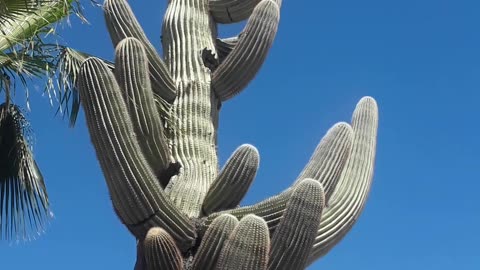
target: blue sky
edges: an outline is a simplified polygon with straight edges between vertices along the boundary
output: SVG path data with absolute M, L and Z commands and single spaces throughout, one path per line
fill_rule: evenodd
M 328 128 L 337 121 L 348 121 L 356 103 L 362 96 L 371 95 L 378 101 L 380 115 L 377 158 L 373 187 L 364 212 L 350 233 L 326 256 L 308 269 L 344 270 L 349 269 L 449 269 L 467 270 L 480 269 L 480 214 L 480 201 L 478 195 L 480 175 L 480 150 L 478 118 L 480 114 L 480 51 L 479 18 L 480 2 L 476 0 L 425 0 L 383 1 L 377 0 L 287 1 L 283 3 L 280 29 L 268 59 L 255 79 L 241 95 L 223 105 L 219 133 L 220 158 L 223 163 L 237 146 L 243 143 L 255 144 L 261 155 L 260 171 L 244 203 L 252 203 L 281 191 L 293 181 Z M 32 97 L 30 118 L 36 134 L 35 154 L 46 180 L 55 217 L 45 234 L 35 241 L 11 246 L 0 242 L 2 269 L 26 270 L 31 269 L 134 269 L 134 240 L 114 215 L 106 187 L 89 138 L 82 111 L 75 129 L 68 128 L 66 120 L 54 116 L 55 108 L 51 108 L 39 89 Z M 74 18 L 71 27 L 60 31 L 65 41 L 71 46 L 109 59 L 113 59 L 113 51 L 100 9 L 92 7 L 85 1 L 90 25 L 82 25 Z M 133 7 L 151 40 L 159 47 L 159 31 L 166 1 L 155 1 L 156 8 L 136 1 Z M 220 28 L 223 36 L 241 30 L 241 25 Z

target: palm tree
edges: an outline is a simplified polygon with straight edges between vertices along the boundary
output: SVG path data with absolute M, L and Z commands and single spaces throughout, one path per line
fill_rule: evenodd
M 43 230 L 51 215 L 48 197 L 42 175 L 34 159 L 31 147 L 31 137 L 32 133 L 27 119 L 19 106 L 13 103 L 11 98 L 19 82 L 26 94 L 26 102 L 28 108 L 28 80 L 32 78 L 47 78 L 45 90 L 49 92 L 56 91 L 64 108 L 71 108 L 70 113 L 71 123 L 74 123 L 78 109 L 78 99 L 68 86 L 68 79 L 73 77 L 66 72 L 76 69 L 71 65 L 81 60 L 85 55 L 57 44 L 53 41 L 49 43 L 49 36 L 55 32 L 54 24 L 74 13 L 82 19 L 80 6 L 76 0 L 0 0 L 0 92 L 4 92 L 5 100 L 0 106 L 0 239 L 14 240 L 29 239 Z M 54 83 L 56 77 L 59 83 Z M 60 68 L 62 72 L 56 72 Z

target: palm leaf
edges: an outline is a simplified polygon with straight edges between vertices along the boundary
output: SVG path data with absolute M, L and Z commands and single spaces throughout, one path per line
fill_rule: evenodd
M 21 81 L 26 94 L 27 107 L 29 107 L 29 92 L 27 80 L 34 77 L 38 78 L 47 77 L 45 91 L 49 97 L 52 105 L 54 99 L 59 91 L 54 91 L 54 83 L 56 72 L 55 67 L 61 54 L 63 47 L 55 43 L 48 43 L 44 42 L 45 38 L 50 34 L 55 34 L 55 23 L 73 13 L 78 16 L 81 20 L 86 21 L 82 14 L 81 8 L 78 0 L 0 0 L 0 70 L 2 74 L 7 73 L 12 77 L 14 83 L 16 78 Z
M 4 73 L 9 72 L 30 77 L 40 77 L 46 74 L 46 69 L 53 69 L 54 63 L 51 56 L 43 54 L 36 55 L 28 54 L 23 52 L 19 53 L 10 52 L 6 53 L 0 53 L 0 68 Z
M 0 40 L 0 52 L 32 39 L 42 32 L 52 32 L 52 29 L 45 31 L 46 27 L 61 20 L 72 12 L 83 18 L 79 9 L 74 6 L 74 0 L 0 0 L 0 27 L 1 31 Z
M 18 106 L 7 103 L 0 104 L 0 239 L 6 239 L 10 240 L 15 239 L 30 239 L 44 230 L 46 224 L 52 215 L 49 209 L 49 201 L 42 175 L 34 159 L 29 143 L 31 140 L 31 131 L 28 122 Z

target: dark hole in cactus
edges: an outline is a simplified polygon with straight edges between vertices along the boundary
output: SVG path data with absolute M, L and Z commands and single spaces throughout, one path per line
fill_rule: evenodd
M 212 72 L 218 67 L 219 63 L 218 59 L 216 57 L 213 53 L 212 50 L 205 48 L 202 52 L 202 58 L 204 65 L 212 71 Z
M 169 164 L 169 165 L 166 169 L 160 172 L 158 176 L 161 180 L 168 180 L 164 182 L 162 181 L 160 182 L 164 183 L 171 179 L 171 178 L 179 173 L 181 166 L 181 164 L 177 162 L 173 162 Z

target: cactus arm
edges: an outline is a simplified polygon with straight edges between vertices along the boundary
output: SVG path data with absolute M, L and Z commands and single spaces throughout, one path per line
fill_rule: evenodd
M 195 270 L 214 269 L 217 263 L 224 244 L 239 222 L 236 217 L 228 214 L 224 214 L 216 218 L 208 228 L 203 237 L 193 262 L 192 269 Z
M 138 39 L 144 44 L 147 55 L 148 56 L 150 76 L 153 90 L 157 95 L 170 104 L 176 97 L 176 87 L 168 68 L 146 36 L 138 21 L 132 11 L 126 0 L 106 0 L 104 6 L 104 10 L 107 27 L 114 46 L 116 46 L 122 40 L 127 37 L 133 37 Z
M 67 115 L 70 110 L 70 126 L 74 126 L 76 122 L 78 114 L 80 110 L 80 104 L 79 93 L 77 87 L 77 79 L 81 64 L 89 57 L 93 56 L 91 55 L 74 49 L 69 47 L 63 47 L 56 66 L 58 73 L 59 88 L 63 90 L 59 92 L 60 106 L 57 110 L 59 113 L 64 106 L 64 111 Z M 114 70 L 114 64 L 104 59 L 105 63 L 109 66 L 111 70 Z
M 300 177 L 311 178 L 321 182 L 323 187 L 325 182 L 333 184 L 337 182 L 343 169 L 351 149 L 352 139 L 352 129 L 348 124 L 342 123 L 338 123 L 331 128 L 320 142 L 313 155 L 303 171 L 307 173 L 300 174 Z M 255 214 L 265 219 L 270 229 L 274 230 L 281 218 L 292 192 L 292 187 L 279 194 L 254 205 L 237 208 L 232 210 L 224 211 L 240 218 L 248 214 Z M 207 224 L 212 218 L 216 217 L 219 213 L 214 213 L 208 217 Z
M 182 256 L 175 243 L 172 237 L 164 230 L 160 228 L 156 227 L 149 230 L 145 238 L 144 243 L 144 248 L 146 267 L 147 270 L 182 270 L 183 268 Z
M 304 269 L 306 263 L 311 249 L 316 237 L 316 233 L 320 224 L 320 220 L 325 202 L 324 192 L 321 183 L 312 179 L 305 179 L 298 184 L 295 188 L 290 199 L 287 204 L 286 209 L 279 224 L 274 233 L 271 242 L 270 258 L 268 268 L 270 270 L 284 269 L 295 270 L 299 270 Z
M 217 38 L 215 41 L 215 46 L 217 50 L 218 58 L 218 59 L 221 64 L 224 60 L 230 53 L 234 48 L 238 42 L 239 37 L 233 37 L 229 38 L 221 39 Z
M 267 270 L 268 257 L 270 245 L 269 231 L 267 225 L 263 219 L 254 215 L 248 215 L 241 219 L 238 225 L 234 230 L 228 239 L 221 253 L 216 269 L 243 270 Z
M 119 87 L 112 72 L 100 59 L 89 58 L 82 65 L 79 78 L 79 84 L 80 96 L 83 103 L 90 135 L 107 182 L 113 204 L 119 214 L 120 219 L 134 233 L 137 238 L 141 239 L 151 227 L 159 226 L 166 229 L 182 248 L 188 248 L 193 244 L 195 233 L 193 226 L 188 219 L 181 214 L 172 204 L 161 189 L 153 173 L 147 163 L 134 134 L 134 129 Z
M 378 123 L 378 110 L 377 105 L 374 99 L 370 97 L 364 97 L 358 104 L 352 118 L 352 125 L 354 132 L 354 141 L 351 155 L 340 178 L 339 182 L 330 202 L 331 206 L 325 209 L 313 248 L 309 258 L 309 264 L 324 255 L 330 250 L 345 236 L 355 223 L 363 209 L 371 186 L 373 175 L 373 169 L 375 160 L 376 142 Z
M 144 242 L 142 241 L 137 241 L 137 250 L 136 261 L 134 266 L 134 270 L 145 270 L 146 268 L 145 254 L 144 247 Z
M 222 102 L 237 94 L 246 87 L 249 82 L 253 79 L 263 63 L 267 55 L 275 37 L 277 30 L 280 16 L 278 4 L 271 0 L 262 0 L 255 8 L 236 46 L 215 71 L 212 76 L 212 88 Z
M 339 177 L 343 170 L 336 170 L 337 175 L 333 177 L 324 177 L 324 174 L 330 172 L 324 166 L 330 162 L 338 162 L 341 164 L 345 164 L 351 152 L 353 141 L 353 131 L 350 125 L 344 122 L 339 122 L 332 127 L 330 131 L 327 132 L 328 135 L 323 138 L 321 143 L 318 145 L 309 161 L 296 180 L 295 184 L 299 183 L 302 180 L 307 178 L 318 179 L 324 179 L 321 186 L 324 188 L 326 205 L 328 206 L 328 202 L 338 182 Z
M 256 175 L 259 164 L 259 155 L 257 149 L 253 146 L 246 144 L 239 147 L 232 155 L 219 175 L 210 188 L 203 203 L 203 212 L 207 215 L 213 212 L 215 212 L 236 207 L 240 202 L 248 190 Z
M 255 7 L 261 0 L 209 0 L 209 8 L 212 16 L 217 23 L 224 23 L 222 24 L 234 23 L 242 21 L 248 18 L 252 13 Z
M 134 38 L 127 38 L 118 43 L 116 50 L 116 64 L 115 75 L 120 85 L 127 108 L 132 120 L 138 141 L 147 161 L 157 176 L 161 175 L 168 166 L 170 162 L 170 155 L 162 125 L 153 96 L 153 94 L 148 76 L 148 60 L 145 51 L 141 42 Z M 165 177 L 159 179 L 164 188 L 167 184 L 169 179 Z

